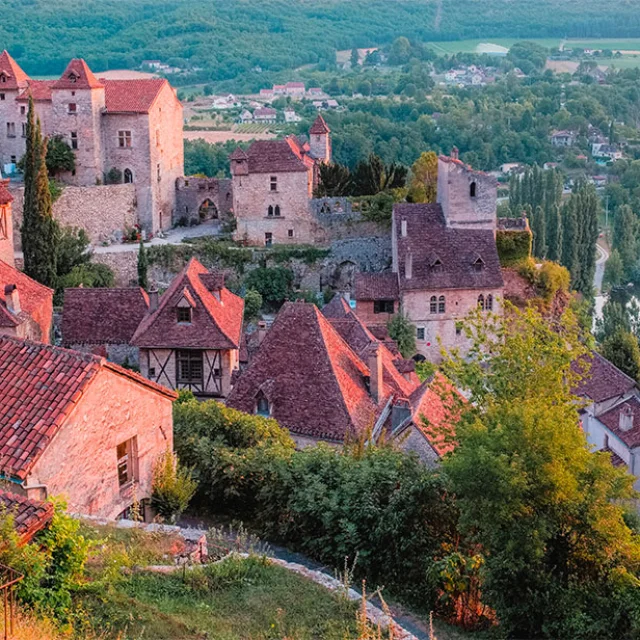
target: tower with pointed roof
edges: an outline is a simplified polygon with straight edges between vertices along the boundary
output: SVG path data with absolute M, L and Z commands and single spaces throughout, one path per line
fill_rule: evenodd
M 73 59 L 51 89 L 52 111 L 51 117 L 52 130 L 68 139 L 76 155 L 76 174 L 65 176 L 65 181 L 79 185 L 99 184 L 103 181 L 105 171 L 102 132 L 102 115 L 105 108 L 105 87 L 93 74 L 83 59 Z
M 26 120 L 21 115 L 21 107 L 15 102 L 19 95 L 27 86 L 30 79 L 5 49 L 0 55 L 0 141 L 0 171 L 4 169 L 6 165 L 15 165 L 20 159 L 24 152 L 24 139 L 22 135 L 22 121 Z
M 309 131 L 310 154 L 320 162 L 330 163 L 332 158 L 331 153 L 331 132 L 322 115 L 318 115 Z

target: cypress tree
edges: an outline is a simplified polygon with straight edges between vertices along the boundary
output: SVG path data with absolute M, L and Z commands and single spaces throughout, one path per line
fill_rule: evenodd
M 533 235 L 533 252 L 534 256 L 540 259 L 544 259 L 546 255 L 546 223 L 544 209 L 540 206 L 538 206 L 533 213 L 533 219 L 531 227 Z
M 638 242 L 637 238 L 638 226 L 638 219 L 629 205 L 622 205 L 616 212 L 614 222 L 612 243 L 614 248 L 618 250 L 623 264 L 625 274 L 628 275 L 636 263 L 638 255 Z
M 52 215 L 52 203 L 46 161 L 47 143 L 42 137 L 39 119 L 35 121 L 33 102 L 30 98 L 26 133 L 27 137 L 24 167 L 25 197 L 23 212 L 23 223 L 21 229 L 25 273 L 42 284 L 55 289 L 57 279 L 56 260 L 59 237 L 58 226 Z
M 596 252 L 596 245 L 598 234 L 598 197 L 593 186 L 580 181 L 571 197 L 575 207 L 576 233 L 576 265 L 572 273 L 575 289 L 590 298 L 593 291 L 593 280 L 595 272 Z
M 563 233 L 562 226 L 562 222 L 559 205 L 555 202 L 546 213 L 546 233 L 547 255 L 548 259 L 556 262 L 560 262 L 562 257 L 562 239 Z
M 137 265 L 138 279 L 138 284 L 142 289 L 147 290 L 148 288 L 148 256 L 141 236 L 140 240 Z
M 561 264 L 567 268 L 570 272 L 572 277 L 572 286 L 574 282 L 577 268 L 577 251 L 576 240 L 577 226 L 575 204 L 573 195 L 566 204 L 562 208 L 562 227 L 563 231 L 562 244 L 562 257 Z

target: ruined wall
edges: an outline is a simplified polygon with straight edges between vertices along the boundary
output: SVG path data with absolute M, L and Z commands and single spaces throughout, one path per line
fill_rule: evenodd
M 192 225 L 208 219 L 225 219 L 230 216 L 233 206 L 232 179 L 200 178 L 191 176 L 178 178 L 176 182 L 176 205 L 173 223 L 178 224 Z M 207 218 L 202 219 L 199 214 L 200 208 L 208 199 L 215 205 L 215 210 L 210 211 Z
M 27 486 L 46 485 L 48 495 L 66 495 L 69 512 L 114 518 L 131 505 L 134 498 L 131 486 L 121 488 L 118 482 L 117 445 L 135 436 L 137 440 L 138 479 L 135 499 L 140 500 L 150 497 L 151 492 L 152 466 L 157 457 L 173 445 L 172 400 L 111 371 L 103 369 L 85 391 L 76 407 L 35 465 L 26 482 Z
M 63 226 L 82 227 L 87 233 L 92 243 L 97 244 L 122 241 L 122 231 L 127 227 L 133 227 L 137 222 L 137 205 L 135 185 L 129 184 L 83 187 L 65 186 L 60 197 L 53 205 L 53 216 Z M 13 187 L 11 192 L 15 199 L 13 203 L 14 229 L 14 239 L 16 250 L 21 249 L 20 236 L 20 227 L 22 223 L 24 189 Z

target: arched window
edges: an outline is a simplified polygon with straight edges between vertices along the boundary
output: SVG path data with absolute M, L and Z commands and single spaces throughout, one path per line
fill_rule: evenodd
M 471 198 L 475 198 L 476 196 L 477 186 L 475 181 L 470 183 L 469 193 Z
M 270 404 L 268 400 L 264 394 L 260 393 L 257 398 L 256 409 L 256 414 L 265 417 L 270 417 Z
M 430 299 L 430 313 L 437 313 L 438 308 L 437 307 L 437 297 L 433 295 Z
M 485 308 L 486 310 L 491 311 L 493 310 L 493 295 L 489 294 L 486 299 Z
M 279 205 L 276 205 L 275 208 L 275 216 L 279 217 L 281 214 Z
M 273 206 L 271 205 L 269 205 L 268 210 L 268 216 L 273 216 Z
M 134 182 L 133 178 L 133 174 L 131 170 L 127 168 L 124 171 L 124 182 L 125 184 L 129 184 Z
M 446 309 L 445 302 L 445 296 L 440 296 L 438 302 L 438 313 L 445 313 Z
M 485 299 L 483 295 L 481 293 L 478 297 L 478 306 L 480 310 L 484 311 L 485 309 Z

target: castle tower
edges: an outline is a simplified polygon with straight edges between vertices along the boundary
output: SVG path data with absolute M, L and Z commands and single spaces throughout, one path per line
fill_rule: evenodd
M 80 185 L 94 185 L 103 181 L 105 172 L 102 133 L 102 117 L 105 106 L 105 89 L 82 59 L 73 59 L 57 82 L 52 86 L 52 131 L 54 135 L 61 135 L 76 154 L 76 169 L 75 176 L 65 176 L 66 181 Z
M 21 112 L 21 107 L 16 101 L 21 92 L 28 87 L 29 77 L 19 66 L 6 50 L 0 54 L 0 124 L 2 128 L 0 132 L 0 169 L 6 164 L 15 164 L 24 155 L 24 139 L 22 135 L 22 128 L 27 116 Z
M 318 115 L 309 131 L 310 143 L 310 151 L 312 156 L 320 162 L 331 163 L 331 142 L 330 129 L 321 115 Z
M 9 180 L 2 180 L 0 174 L 0 260 L 14 267 L 13 223 L 12 220 L 12 204 L 13 198 L 8 189 Z
M 453 148 L 451 157 L 440 156 L 438 162 L 437 201 L 441 206 L 447 226 L 454 228 L 483 229 L 496 230 L 497 218 L 497 183 L 494 178 L 483 172 L 475 171 L 470 167 L 459 160 L 457 149 Z

